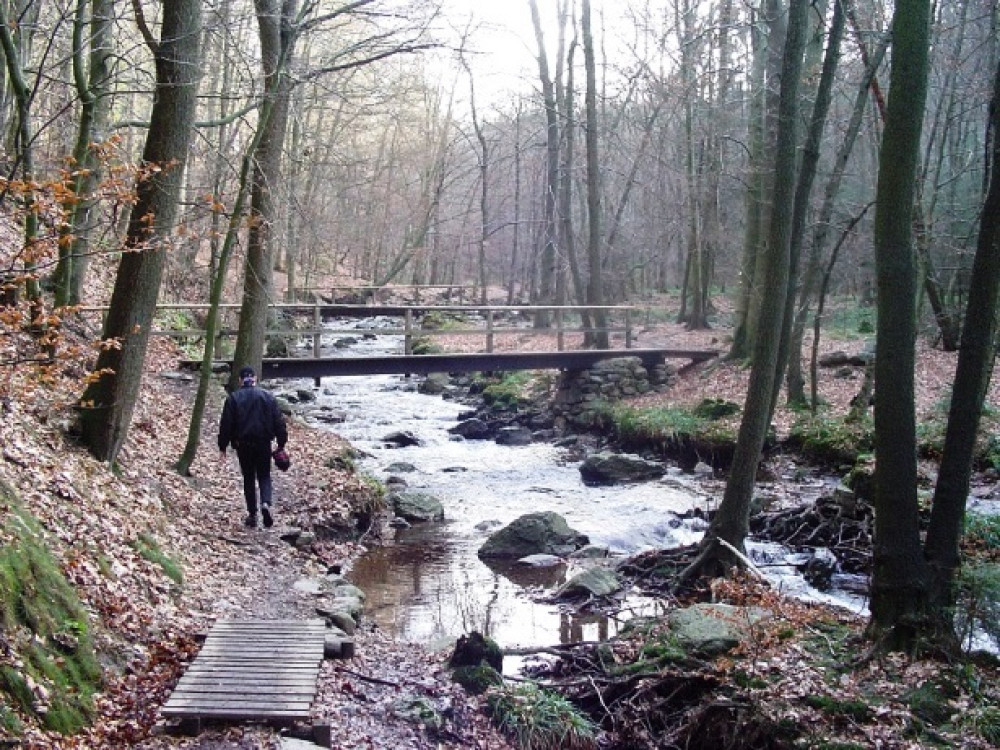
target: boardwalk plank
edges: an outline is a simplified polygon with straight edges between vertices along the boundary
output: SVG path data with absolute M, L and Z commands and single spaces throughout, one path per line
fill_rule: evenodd
M 167 718 L 190 719 L 215 719 L 284 722 L 308 718 L 316 692 L 316 682 L 323 659 L 326 628 L 322 620 L 297 621 L 293 620 L 252 621 L 220 620 L 209 632 L 200 652 L 181 678 L 160 713 Z

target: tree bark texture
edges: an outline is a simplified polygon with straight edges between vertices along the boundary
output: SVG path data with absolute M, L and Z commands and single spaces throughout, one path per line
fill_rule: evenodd
M 254 169 L 251 193 L 251 209 L 242 303 L 230 385 L 235 387 L 240 367 L 248 364 L 259 371 L 265 345 L 269 305 L 273 300 L 273 274 L 275 245 L 279 216 L 278 198 L 281 192 L 281 173 L 282 155 L 289 111 L 290 83 L 286 70 L 292 62 L 296 33 L 292 26 L 299 0 L 255 0 L 258 21 L 265 89 L 272 100 L 272 108 L 254 155 Z
M 693 565 L 694 570 L 684 575 L 685 580 L 696 574 L 718 575 L 734 562 L 732 552 L 717 543 L 721 539 L 742 553 L 749 528 L 749 511 L 757 469 L 771 416 L 769 408 L 777 372 L 777 354 L 787 289 L 797 137 L 796 125 L 802 58 L 804 48 L 808 0 L 792 0 L 789 10 L 788 32 L 783 57 L 774 171 L 773 209 L 765 252 L 764 277 L 768 282 L 768 293 L 762 296 L 760 324 L 755 344 L 748 390 L 729 477 L 721 504 L 702 545 L 703 553 Z
M 125 440 L 137 398 L 153 315 L 177 210 L 177 203 L 195 115 L 202 15 L 200 0 L 163 0 L 161 40 L 155 44 L 156 92 L 142 158 L 143 173 L 136 184 L 136 202 L 131 211 L 125 243 L 102 336 L 106 344 L 99 355 L 95 370 L 97 377 L 86 389 L 81 400 L 81 420 L 84 442 L 97 458 L 114 464 Z
M 878 312 L 875 375 L 875 500 L 876 514 L 869 633 L 889 649 L 912 647 L 927 609 L 927 570 L 920 544 L 918 519 L 914 387 L 916 270 L 912 228 L 916 174 L 927 85 L 929 12 L 929 0 L 897 0 L 893 21 L 893 46 L 888 107 L 880 153 L 875 222 L 875 251 Z

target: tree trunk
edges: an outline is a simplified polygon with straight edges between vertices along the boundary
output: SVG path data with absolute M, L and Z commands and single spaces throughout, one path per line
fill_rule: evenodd
M 156 67 L 156 92 L 142 159 L 144 169 L 136 183 L 136 201 L 130 217 L 124 248 L 102 336 L 108 344 L 100 352 L 95 370 L 97 377 L 86 389 L 80 401 L 83 441 L 96 458 L 114 464 L 125 440 L 138 394 L 146 349 L 174 219 L 196 108 L 201 22 L 200 0 L 163 0 L 161 40 L 153 45 Z
M 878 295 L 875 424 L 875 528 L 869 634 L 890 649 L 907 649 L 913 646 L 927 614 L 927 568 L 920 545 L 917 488 L 914 388 L 916 285 L 912 226 L 916 172 L 927 87 L 929 0 L 897 0 L 893 20 L 893 45 L 889 103 L 880 153 L 875 222 L 876 283 Z
M 230 386 L 236 388 L 239 368 L 248 364 L 259 372 L 265 346 L 269 304 L 274 301 L 273 278 L 275 232 L 280 218 L 277 198 L 281 185 L 281 159 L 289 111 L 290 83 L 286 71 L 293 58 L 296 30 L 292 28 L 299 0 L 255 0 L 255 7 L 258 21 L 265 89 L 273 101 L 270 116 L 266 122 L 254 155 L 254 168 L 251 192 L 251 208 L 243 294 Z
M 537 0 L 529 0 L 532 19 L 538 50 L 537 60 L 546 118 L 546 171 L 543 183 L 541 245 L 538 272 L 538 304 L 551 304 L 555 290 L 556 256 L 556 191 L 558 183 L 559 145 L 559 129 L 553 83 L 549 72 L 541 21 L 538 13 Z M 547 311 L 539 311 L 535 317 L 534 324 L 536 328 L 549 328 L 550 316 Z
M 924 551 L 929 564 L 931 614 L 941 625 L 941 632 L 950 634 L 953 628 L 954 578 L 960 563 L 959 544 L 962 534 L 977 432 L 995 358 L 996 316 L 1000 291 L 1000 65 L 998 65 L 990 111 L 986 170 L 990 177 L 988 190 L 982 210 L 977 248 L 973 264 L 969 294 L 944 444 Z
M 82 291 L 89 259 L 92 228 L 91 214 L 97 201 L 93 194 L 100 180 L 101 165 L 96 143 L 104 140 L 110 112 L 109 83 L 110 61 L 113 49 L 114 0 L 91 0 L 89 68 L 83 63 L 87 0 L 78 0 L 73 32 L 74 48 L 72 59 L 74 79 L 80 102 L 80 118 L 74 154 L 73 175 L 71 189 L 72 199 L 65 205 L 66 221 L 60 232 L 59 260 L 55 273 L 55 305 L 80 304 Z
M 591 28 L 591 17 L 590 0 L 582 0 L 582 29 L 586 77 L 585 109 L 586 117 L 587 204 L 588 212 L 588 270 L 587 305 L 600 307 L 604 305 L 603 279 L 601 270 L 602 218 L 601 191 L 602 179 L 598 149 L 598 130 L 596 96 L 596 73 L 594 49 Z M 610 348 L 606 310 L 596 309 L 593 314 L 595 324 L 594 343 L 597 349 Z
M 28 45 L 20 35 L 15 39 L 14 30 L 17 25 L 10 22 L 5 6 L 0 8 L 0 47 L 3 51 L 9 83 L 13 93 L 16 110 L 13 152 L 19 165 L 24 188 L 19 197 L 23 213 L 23 250 L 19 253 L 24 272 L 26 296 L 32 303 L 33 309 L 30 315 L 32 322 L 41 315 L 41 293 L 37 273 L 38 250 L 36 246 L 39 219 L 33 184 L 35 180 L 33 146 L 35 134 L 32 133 L 31 112 L 33 93 L 25 79 L 25 49 Z
M 755 296 L 757 259 L 764 230 L 766 180 L 767 84 L 768 35 L 769 16 L 777 13 L 775 0 L 763 0 L 761 11 L 756 11 L 750 30 L 753 54 L 749 85 L 750 91 L 748 134 L 748 173 L 745 197 L 745 227 L 741 260 L 738 295 L 736 302 L 734 333 L 729 358 L 746 359 L 751 356 L 756 333 L 756 323 L 752 315 L 752 301 Z
M 793 357 L 801 364 L 801 349 L 793 347 L 791 338 L 796 306 L 796 294 L 799 272 L 799 261 L 806 231 L 806 221 L 820 154 L 820 149 L 840 56 L 840 48 L 845 24 L 842 4 L 835 1 L 829 33 L 827 49 L 813 107 L 809 130 L 804 145 L 795 193 L 790 245 L 790 261 L 789 281 L 778 354 L 778 376 L 775 383 L 774 405 L 772 411 L 776 405 L 790 351 Z M 800 387 L 793 402 L 791 389 L 788 394 L 789 403 L 804 404 L 804 395 Z
M 783 56 L 775 154 L 773 207 L 765 252 L 764 276 L 768 281 L 768 293 L 762 296 L 760 324 L 756 340 L 747 394 L 732 465 L 721 505 L 702 543 L 700 555 L 681 576 L 681 585 L 701 577 L 725 574 L 731 565 L 742 566 L 741 562 L 723 542 L 742 553 L 749 528 L 749 512 L 755 478 L 771 416 L 769 408 L 777 374 L 777 354 L 787 291 L 794 180 L 796 165 L 797 129 L 796 125 L 802 58 L 805 43 L 808 0 L 791 0 L 788 17 L 788 29 Z
M 821 270 L 821 260 L 833 220 L 834 206 L 849 159 L 861 127 L 871 84 L 888 48 L 890 36 L 886 34 L 868 63 L 860 86 L 857 91 L 851 116 L 841 145 L 834 159 L 832 172 L 824 190 L 824 196 L 812 236 L 809 257 L 798 298 L 798 308 L 791 335 L 789 364 L 787 378 L 789 403 L 805 403 L 804 387 L 801 369 L 801 352 L 803 347 L 804 333 L 813 297 L 817 295 L 817 285 L 823 274 Z M 810 399 L 814 409 L 818 399 L 815 374 L 813 372 Z M 818 338 L 814 337 L 813 346 L 814 354 L 818 344 Z M 832 267 L 828 263 L 827 274 L 832 273 Z M 822 313 L 817 310 L 817 319 Z

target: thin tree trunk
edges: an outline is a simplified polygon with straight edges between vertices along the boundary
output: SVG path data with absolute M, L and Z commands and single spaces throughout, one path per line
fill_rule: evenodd
M 259 372 L 265 346 L 269 305 L 273 300 L 274 237 L 279 219 L 277 196 L 281 185 L 281 160 L 289 110 L 290 82 L 284 68 L 279 67 L 279 60 L 284 59 L 286 68 L 293 59 L 296 30 L 291 27 L 297 12 L 298 0 L 256 0 L 255 5 L 259 28 L 265 89 L 273 100 L 271 112 L 256 148 L 251 195 L 251 214 L 248 232 L 243 294 L 230 386 L 237 386 L 239 368 L 248 364 Z
M 987 195 L 982 209 L 978 243 L 973 265 L 967 306 L 944 444 L 924 551 L 929 564 L 931 611 L 944 633 L 951 633 L 953 626 L 951 615 L 954 598 L 954 579 L 960 564 L 959 544 L 962 536 L 976 437 L 995 359 L 998 299 L 1000 301 L 1000 65 L 997 66 L 987 132 L 987 157 L 986 173 L 990 175 Z
M 751 69 L 748 138 L 749 152 L 747 186 L 745 194 L 745 227 L 740 269 L 739 288 L 736 304 L 734 334 L 729 357 L 736 359 L 748 359 L 751 354 L 756 333 L 756 322 L 752 316 L 752 301 L 755 295 L 757 258 L 764 229 L 764 213 L 766 133 L 766 76 L 768 52 L 767 18 L 768 10 L 754 11 L 750 30 L 753 54 Z M 773 14 L 774 0 L 764 0 L 762 5 Z
M 682 586 L 700 577 L 724 575 L 733 565 L 742 566 L 741 562 L 721 540 L 742 553 L 749 528 L 749 512 L 755 478 L 771 416 L 769 409 L 777 375 L 777 355 L 788 284 L 790 241 L 797 138 L 797 109 L 809 0 L 792 0 L 788 14 L 788 29 L 783 56 L 775 155 L 773 209 L 765 256 L 768 261 L 763 267 L 769 288 L 762 301 L 759 331 L 756 340 L 747 394 L 732 465 L 721 504 L 702 543 L 700 556 L 680 576 Z
M 820 154 L 821 142 L 827 119 L 840 53 L 841 42 L 845 25 L 842 4 L 835 0 L 826 53 L 814 103 L 810 126 L 804 146 L 795 192 L 791 233 L 789 282 L 778 354 L 778 376 L 776 380 L 772 411 L 776 405 L 790 351 L 801 362 L 801 350 L 793 347 L 791 340 L 799 272 L 799 260 L 806 230 L 806 221 Z M 804 403 L 804 394 L 796 392 L 794 400 L 790 391 L 788 395 L 790 403 Z
M 880 153 L 875 222 L 875 252 L 878 295 L 875 424 L 875 527 L 869 634 L 890 649 L 911 647 L 927 614 L 927 569 L 920 543 L 917 486 L 914 387 L 916 286 L 912 223 L 921 131 L 927 89 L 929 0 L 897 0 L 893 20 L 893 47 L 889 103 Z
M 74 148 L 74 171 L 71 189 L 72 200 L 65 206 L 67 219 L 60 231 L 61 237 L 59 259 L 55 273 L 55 305 L 80 304 L 89 258 L 93 228 L 91 217 L 97 201 L 93 194 L 100 180 L 101 166 L 96 143 L 104 140 L 110 112 L 109 83 L 109 66 L 113 48 L 112 36 L 114 9 L 114 0 L 91 0 L 89 71 L 84 63 L 86 15 L 87 0 L 78 0 L 73 32 L 74 46 L 72 60 L 73 74 L 81 109 L 76 144 Z
M 586 136 L 588 233 L 588 305 L 600 307 L 604 305 L 603 279 L 601 270 L 602 218 L 601 192 L 602 176 L 598 148 L 598 130 L 596 96 L 596 69 L 591 24 L 590 0 L 582 0 L 582 29 L 586 76 L 585 108 L 587 125 Z M 607 316 L 606 311 L 597 308 L 593 313 L 596 328 L 594 338 L 596 349 L 610 349 Z
M 558 183 L 559 143 L 559 129 L 557 117 L 557 107 L 544 44 L 544 37 L 536 0 L 529 0 L 532 19 L 538 50 L 537 60 L 546 118 L 546 172 L 543 186 L 541 251 L 539 255 L 538 280 L 538 304 L 551 304 L 555 290 L 556 243 L 556 191 Z M 549 328 L 550 317 L 547 311 L 539 311 L 535 317 L 534 324 L 536 328 Z
M 832 223 L 834 206 L 849 159 L 861 127 L 871 84 L 888 48 L 890 36 L 886 34 L 868 63 L 863 78 L 856 95 L 853 110 L 842 142 L 834 161 L 834 167 L 825 187 L 823 201 L 817 217 L 812 237 L 809 258 L 798 297 L 798 309 L 792 335 L 787 379 L 790 403 L 804 401 L 801 355 L 793 354 L 802 351 L 805 329 L 812 300 L 816 293 L 817 282 L 821 275 L 821 259 Z M 813 375 L 810 399 L 815 406 L 819 396 L 815 391 L 816 379 Z M 814 339 L 813 350 L 818 345 Z

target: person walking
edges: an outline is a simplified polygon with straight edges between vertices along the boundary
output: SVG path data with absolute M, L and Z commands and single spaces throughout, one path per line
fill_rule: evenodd
M 271 444 L 275 439 L 279 449 L 283 449 L 288 439 L 284 417 L 271 393 L 257 386 L 255 373 L 252 367 L 246 366 L 239 371 L 241 387 L 227 397 L 219 424 L 218 443 L 222 460 L 225 460 L 227 448 L 231 444 L 236 450 L 242 475 L 247 514 L 245 525 L 251 528 L 257 527 L 257 484 L 260 491 L 260 509 L 264 527 L 269 528 L 273 525 L 272 507 Z

